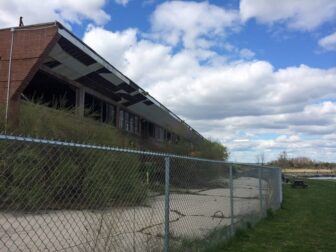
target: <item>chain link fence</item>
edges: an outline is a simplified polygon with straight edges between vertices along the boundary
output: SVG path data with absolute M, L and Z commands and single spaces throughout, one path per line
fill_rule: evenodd
M 219 235 L 228 237 L 234 233 L 236 228 L 247 221 L 256 221 L 263 217 L 269 208 L 278 209 L 282 201 L 280 169 L 179 156 L 168 154 L 72 143 L 6 135 L 0 135 L 0 251 L 192 251 L 198 249 L 193 247 L 196 241 L 210 241 Z

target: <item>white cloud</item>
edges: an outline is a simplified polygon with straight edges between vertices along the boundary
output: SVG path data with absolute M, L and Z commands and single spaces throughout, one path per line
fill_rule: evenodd
M 173 46 L 165 45 L 146 39 L 141 39 L 141 35 L 134 28 L 119 32 L 113 32 L 93 27 L 85 34 L 85 41 L 114 64 L 120 67 L 121 71 L 138 83 L 169 108 L 179 115 L 204 135 L 220 140 L 231 148 L 232 154 L 241 161 L 254 161 L 255 151 L 266 151 L 269 159 L 277 156 L 279 152 L 285 149 L 294 155 L 309 153 L 316 159 L 335 160 L 331 152 L 335 149 L 334 145 L 330 144 L 328 136 L 336 132 L 336 102 L 332 102 L 336 97 L 336 68 L 324 69 L 314 68 L 303 65 L 294 67 L 289 67 L 276 70 L 269 62 L 259 60 L 231 62 L 223 60 L 221 56 L 210 50 L 183 49 L 176 51 Z M 264 139 L 263 134 L 273 134 L 286 136 L 286 140 L 282 137 L 278 138 Z M 211 63 L 202 64 L 205 58 Z M 115 48 L 116 54 L 111 53 L 111 48 Z M 316 145 L 322 148 L 314 151 Z M 239 142 L 235 139 L 245 139 Z M 220 64 L 213 63 L 221 60 Z
M 179 1 L 172 1 L 170 2 L 166 2 L 158 6 L 157 7 L 152 15 L 151 20 L 152 30 L 158 38 L 171 45 L 176 45 L 181 42 L 183 43 L 184 47 L 189 48 L 201 47 L 202 48 L 208 48 L 214 45 L 215 41 L 215 37 L 220 37 L 224 35 L 227 30 L 237 26 L 239 22 L 239 16 L 238 11 L 233 10 L 229 10 L 204 2 L 199 3 L 195 2 Z
M 37 1 L 15 0 L 8 1 L 4 0 L 0 0 L 0 27 L 18 26 L 19 22 L 19 17 L 23 15 L 23 20 L 25 25 L 43 22 L 48 22 L 56 20 L 63 22 L 67 25 L 71 23 L 79 24 L 85 19 L 91 20 L 97 24 L 103 24 L 110 20 L 110 16 L 102 9 L 105 4 L 105 0 L 59 0 Z
M 318 42 L 320 46 L 326 50 L 332 51 L 336 51 L 336 32 L 333 33 L 325 37 L 321 38 Z
M 124 69 L 124 66 L 128 64 L 124 56 L 124 53 L 137 43 L 137 30 L 130 28 L 126 30 L 119 32 L 111 32 L 99 27 L 90 26 L 84 35 L 83 40 L 86 43 L 92 46 L 99 53 L 103 55 L 109 60 L 111 64 L 120 69 Z
M 278 22 L 286 23 L 290 28 L 302 30 L 313 30 L 325 22 L 335 21 L 336 11 L 336 1 L 332 0 L 281 0 L 260 0 L 256 1 L 252 0 L 241 0 L 240 5 L 240 13 L 243 21 L 253 18 L 262 23 L 272 24 Z
M 327 70 L 315 69 L 304 66 L 282 69 L 274 71 L 272 65 L 267 62 L 261 61 L 255 61 L 251 62 L 244 62 L 215 67 L 209 66 L 198 67 L 192 75 L 175 76 L 171 79 L 166 81 L 162 80 L 150 89 L 153 93 L 166 104 L 172 106 L 175 111 L 189 118 L 194 119 L 203 117 L 203 119 L 228 117 L 236 115 L 244 116 L 249 115 L 262 115 L 282 113 L 290 113 L 302 110 L 304 105 L 308 103 L 312 103 L 320 99 L 334 97 L 336 96 L 336 69 Z
M 239 53 L 241 57 L 241 58 L 250 59 L 254 57 L 255 55 L 255 53 L 251 50 L 247 48 L 244 48 L 240 50 Z
M 335 137 L 336 125 L 336 102 L 327 101 L 317 104 L 305 105 L 302 110 L 294 113 L 288 113 L 269 115 L 248 116 L 242 117 L 237 116 L 216 120 L 206 121 L 202 120 L 190 121 L 194 125 L 200 125 L 205 130 L 207 135 L 215 135 L 220 136 L 223 143 L 230 147 L 231 151 L 234 155 L 231 160 L 237 158 L 240 160 L 254 161 L 255 153 L 262 152 L 267 152 L 267 160 L 275 159 L 281 151 L 286 150 L 291 156 L 300 155 L 305 155 L 318 160 L 322 160 L 335 161 L 334 154 L 336 147 Z M 247 141 L 235 141 L 243 136 L 240 134 L 248 129 L 248 134 L 243 135 Z M 266 135 L 273 135 L 271 138 L 267 139 Z M 211 129 L 208 125 L 212 125 Z
M 154 4 L 156 0 L 143 0 L 143 1 L 142 5 L 145 6 Z
M 238 11 L 225 9 L 205 2 L 170 1 L 157 6 L 151 18 L 151 33 L 145 35 L 134 28 L 113 32 L 100 27 L 111 18 L 103 9 L 105 0 L 52 0 L 47 2 L 7 1 L 0 1 L 0 26 L 8 26 L 17 25 L 19 16 L 23 15 L 25 24 L 48 21 L 55 18 L 69 25 L 75 23 L 79 24 L 84 20 L 90 20 L 92 24 L 88 28 L 84 36 L 84 41 L 124 73 L 147 90 L 155 97 L 205 135 L 219 140 L 228 145 L 237 161 L 254 161 L 256 152 L 265 151 L 268 160 L 274 157 L 282 150 L 286 150 L 292 154 L 310 155 L 314 159 L 335 160 L 336 104 L 336 68 L 325 69 L 313 68 L 305 65 L 276 69 L 270 62 L 254 59 L 255 53 L 247 48 L 239 48 L 225 40 L 227 34 L 240 28 L 240 20 Z M 292 29 L 311 30 L 331 19 L 335 13 L 336 2 L 324 0 L 318 1 L 255 1 L 241 0 L 240 12 L 244 22 L 253 17 L 264 23 L 284 22 Z M 334 50 L 334 33 L 318 41 L 320 46 L 328 50 Z M 234 62 L 213 50 L 214 46 L 240 57 Z M 118 1 L 126 5 L 128 1 Z
M 125 6 L 128 4 L 129 0 L 115 0 L 115 3 Z

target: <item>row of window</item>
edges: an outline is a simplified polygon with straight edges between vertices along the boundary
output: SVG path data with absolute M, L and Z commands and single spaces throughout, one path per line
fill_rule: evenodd
M 179 137 L 167 130 L 159 126 L 145 120 L 136 115 L 125 110 L 120 110 L 118 125 L 117 124 L 117 107 L 104 101 L 89 93 L 85 93 L 84 102 L 84 115 L 95 119 L 99 121 L 111 124 L 124 130 L 141 136 L 154 138 L 160 141 L 175 142 L 179 142 Z M 24 95 L 31 100 L 35 98 L 41 99 L 42 102 L 46 103 L 50 103 L 50 106 L 65 107 L 71 108 L 79 105 L 76 96 L 76 88 L 63 82 L 56 78 L 52 78 L 47 74 L 41 71 L 39 71 L 24 91 Z M 47 81 L 49 85 L 44 85 Z
M 123 129 L 129 132 L 139 135 L 141 135 L 141 119 L 137 116 L 127 111 L 121 110 L 119 112 L 119 128 Z
M 160 141 L 174 142 L 176 143 L 180 140 L 179 136 L 178 136 L 163 128 L 159 126 L 140 118 L 140 117 L 129 112 L 124 110 L 120 110 L 119 115 L 119 128 L 121 128 L 129 132 L 146 137 L 151 137 L 156 139 Z
M 128 132 L 141 136 L 154 138 L 160 141 L 175 142 L 175 143 L 179 141 L 179 136 L 178 136 L 163 128 L 153 123 L 147 121 L 132 113 L 122 109 L 120 109 L 119 114 L 119 121 L 117 126 L 116 123 L 116 106 L 106 103 L 95 97 L 89 94 L 85 94 L 85 106 L 93 117 L 98 120 L 107 123 L 109 123 L 122 129 Z

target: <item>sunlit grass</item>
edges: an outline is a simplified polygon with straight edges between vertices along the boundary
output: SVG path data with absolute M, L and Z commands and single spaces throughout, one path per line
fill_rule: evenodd
M 255 252 L 265 251 L 335 251 L 336 245 L 336 183 L 327 181 L 314 181 L 308 180 L 309 187 L 306 189 L 292 189 L 289 185 L 285 185 L 284 190 L 284 200 L 282 208 L 273 215 L 263 220 L 257 224 L 251 229 L 238 232 L 235 238 L 228 242 L 224 242 L 210 249 L 205 249 L 205 251 L 257 251 Z

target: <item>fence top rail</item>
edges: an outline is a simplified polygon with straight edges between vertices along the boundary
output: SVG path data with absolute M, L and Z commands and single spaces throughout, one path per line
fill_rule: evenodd
M 124 153 L 144 155 L 152 156 L 165 157 L 175 158 L 188 160 L 201 161 L 216 163 L 220 163 L 230 165 L 237 165 L 255 167 L 270 168 L 274 169 L 278 167 L 265 166 L 261 166 L 257 164 L 240 163 L 234 162 L 230 162 L 223 160 L 217 160 L 201 158 L 188 156 L 178 155 L 169 153 L 165 153 L 146 151 L 123 148 L 108 146 L 88 144 L 84 144 L 57 140 L 52 140 L 40 138 L 36 138 L 23 136 L 19 136 L 4 134 L 0 134 L 0 141 L 6 141 L 28 142 L 42 144 L 61 146 L 80 148 L 87 149 L 92 149 L 106 151 Z
M 107 146 L 100 145 L 84 144 L 79 143 L 62 141 L 58 140 L 53 140 L 38 138 L 10 135 L 4 134 L 0 134 L 0 141 L 8 140 L 10 141 L 27 142 L 43 144 L 61 146 L 80 148 L 87 149 L 91 149 L 107 151 L 125 153 L 145 155 L 154 156 L 175 158 L 192 160 L 201 161 L 205 161 L 219 163 L 229 163 L 223 160 L 216 160 L 200 158 L 187 156 L 178 155 L 169 153 L 165 153 L 146 151 L 132 149 Z

